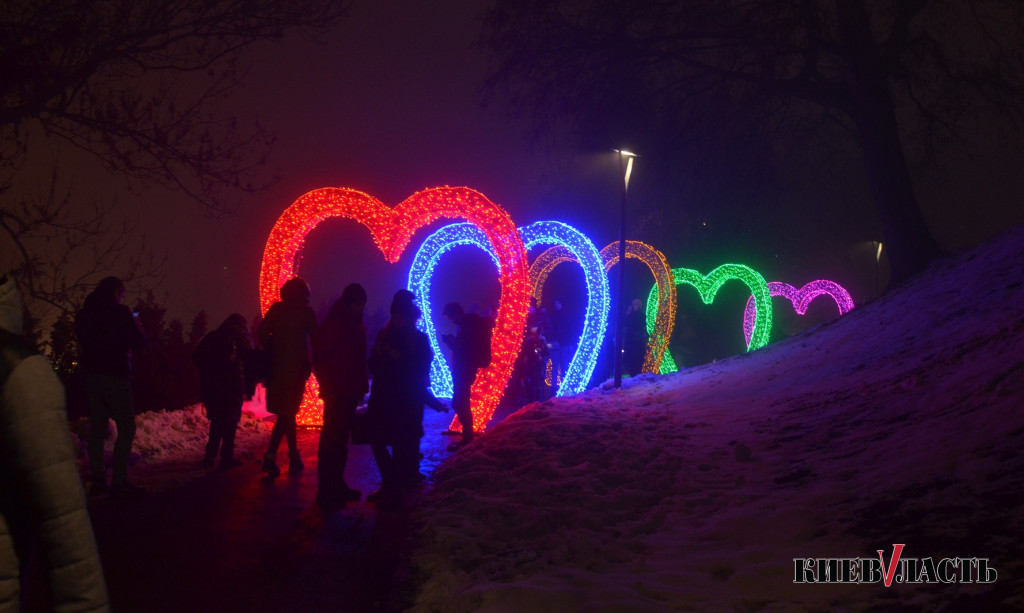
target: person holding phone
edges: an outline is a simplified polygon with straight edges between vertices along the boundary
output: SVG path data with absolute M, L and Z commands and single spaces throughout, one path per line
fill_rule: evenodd
M 104 443 L 108 429 L 108 421 L 112 419 L 117 427 L 117 437 L 114 444 L 110 496 L 117 498 L 135 497 L 145 493 L 144 489 L 129 482 L 127 472 L 129 458 L 136 430 L 131 381 L 133 355 L 145 347 L 146 341 L 131 310 L 122 303 L 125 296 L 125 287 L 121 279 L 112 276 L 102 279 L 86 299 L 75 320 L 75 328 L 81 352 L 80 367 L 84 375 L 88 398 L 90 429 L 88 451 L 92 479 L 90 493 L 96 495 L 107 491 Z

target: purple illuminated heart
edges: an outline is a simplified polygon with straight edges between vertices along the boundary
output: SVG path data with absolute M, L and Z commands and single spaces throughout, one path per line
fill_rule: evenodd
M 800 289 L 783 282 L 769 282 L 768 286 L 771 296 L 782 296 L 787 298 L 792 304 L 796 313 L 804 316 L 811 302 L 819 296 L 826 295 L 832 298 L 838 306 L 839 315 L 843 315 L 853 309 L 855 305 L 848 291 L 835 282 L 827 280 L 815 280 L 806 284 Z M 755 306 L 753 296 L 747 300 L 744 322 L 744 333 L 748 343 L 755 325 L 756 319 Z

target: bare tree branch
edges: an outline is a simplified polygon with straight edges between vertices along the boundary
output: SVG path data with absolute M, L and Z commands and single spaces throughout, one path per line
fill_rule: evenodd
M 841 139 L 833 147 L 859 149 L 898 282 L 920 270 L 939 251 L 926 226 L 906 171 L 905 147 L 925 152 L 955 138 L 980 117 L 994 116 L 1014 124 L 1024 120 L 1024 5 L 1010 0 L 879 0 L 607 0 L 598 4 L 566 0 L 524 0 L 513 5 L 500 2 L 486 12 L 481 45 L 490 52 L 491 63 L 484 101 L 500 99 L 532 120 L 534 134 L 559 134 L 566 130 L 581 143 L 614 139 L 617 133 L 643 134 L 651 147 L 679 152 L 673 140 L 686 139 L 735 149 L 755 136 L 762 138 L 784 131 L 830 134 Z
M 243 123 L 216 107 L 245 77 L 241 53 L 255 42 L 279 40 L 288 31 L 315 37 L 337 22 L 347 12 L 347 0 L 106 0 L 84 3 L 61 0 L 0 0 L 0 246 L 0 266 L 14 270 L 30 304 L 66 311 L 80 299 L 85 285 L 113 269 L 126 279 L 154 279 L 162 264 L 145 254 L 131 254 L 119 238 L 134 231 L 134 226 L 111 223 L 111 205 L 75 201 L 55 162 L 48 191 L 25 185 L 22 170 L 32 145 L 47 137 L 89 154 L 110 171 L 145 184 L 156 184 L 182 193 L 215 215 L 234 211 L 232 196 L 260 190 L 268 184 L 259 172 L 273 139 L 255 122 Z

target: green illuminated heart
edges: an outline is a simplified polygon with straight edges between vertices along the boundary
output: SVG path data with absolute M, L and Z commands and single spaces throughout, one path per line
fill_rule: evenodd
M 704 303 L 711 304 L 722 285 L 726 282 L 734 279 L 743 283 L 749 288 L 755 303 L 756 319 L 747 348 L 748 351 L 760 348 L 769 343 L 772 315 L 772 305 L 770 292 L 766 281 L 760 274 L 747 266 L 739 264 L 723 264 L 705 276 L 694 270 L 685 268 L 678 268 L 672 270 L 676 285 L 687 284 L 697 289 Z M 647 303 L 647 327 L 650 334 L 654 328 L 653 314 L 657 312 L 658 298 L 656 287 L 652 287 Z M 660 370 L 662 374 L 674 372 L 678 369 L 670 353 L 666 351 Z

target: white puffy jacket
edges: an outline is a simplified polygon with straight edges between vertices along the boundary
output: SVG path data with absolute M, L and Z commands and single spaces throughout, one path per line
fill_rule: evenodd
M 109 611 L 107 592 L 78 472 L 65 409 L 63 388 L 47 359 L 37 354 L 16 336 L 22 329 L 21 301 L 12 279 L 0 274 L 0 472 L 0 613 L 21 609 L 19 583 L 22 561 L 16 548 L 30 542 L 45 574 L 48 608 L 55 611 Z

